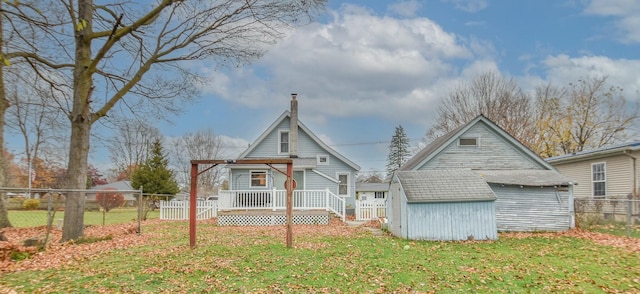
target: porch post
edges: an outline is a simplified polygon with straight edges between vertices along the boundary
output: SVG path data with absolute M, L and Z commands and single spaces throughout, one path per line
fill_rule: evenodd
M 198 167 L 198 163 L 191 163 L 191 176 L 189 204 L 189 219 L 190 227 L 189 225 L 190 231 L 190 247 L 195 249 L 196 243 L 196 207 L 197 185 Z
M 330 198 L 329 189 L 327 188 L 325 188 L 325 209 L 328 211 L 330 207 L 330 202 L 329 204 Z
M 287 175 L 286 186 L 286 214 L 287 214 L 286 218 L 287 226 L 286 241 L 286 245 L 288 248 L 292 248 L 292 213 L 293 179 L 292 175 L 293 173 L 293 162 L 288 162 L 286 170 Z
M 277 191 L 275 185 L 272 190 L 271 202 L 272 206 L 272 211 L 276 211 L 276 207 L 277 197 Z

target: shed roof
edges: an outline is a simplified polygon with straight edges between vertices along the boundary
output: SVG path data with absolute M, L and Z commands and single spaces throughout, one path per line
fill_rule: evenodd
M 482 170 L 480 171 L 476 171 L 479 175 L 489 183 L 530 186 L 553 186 L 570 185 L 574 183 L 572 179 L 565 176 L 554 170 Z
M 359 192 L 365 192 L 369 191 L 378 192 L 388 191 L 389 189 L 389 183 L 356 183 L 356 191 Z
M 488 201 L 495 200 L 496 196 L 485 180 L 476 172 L 469 170 L 425 170 L 421 171 L 396 171 L 395 176 L 399 181 L 402 188 L 407 198 L 407 201 L 411 203 L 428 202 L 455 202 Z

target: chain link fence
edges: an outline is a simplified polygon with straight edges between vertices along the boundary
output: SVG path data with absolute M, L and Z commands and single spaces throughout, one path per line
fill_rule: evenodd
M 640 200 L 631 198 L 629 194 L 626 196 L 587 199 L 574 199 L 574 206 L 576 227 L 588 229 L 597 228 L 603 231 L 611 230 L 611 233 L 616 233 L 625 235 L 628 237 L 633 237 L 640 238 Z
M 85 226 L 106 225 L 129 223 L 138 223 L 138 232 L 141 232 L 141 221 L 149 219 L 155 219 L 159 218 L 158 204 L 160 200 L 168 200 L 173 196 L 167 195 L 150 195 L 144 194 L 139 190 L 76 190 L 52 189 L 5 188 L 0 188 L 0 197 L 4 197 L 4 203 L 7 209 L 9 219 L 13 227 L 20 228 L 36 228 L 40 227 L 44 230 L 51 229 L 61 230 L 63 225 L 65 200 L 68 192 L 84 192 L 86 196 L 85 203 L 84 222 Z

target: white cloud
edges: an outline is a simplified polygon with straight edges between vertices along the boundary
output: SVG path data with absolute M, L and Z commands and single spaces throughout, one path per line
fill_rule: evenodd
M 488 5 L 487 1 L 485 0 L 441 0 L 442 2 L 454 4 L 455 8 L 461 10 L 468 12 L 473 13 L 477 12 L 487 7 Z
M 640 60 L 618 59 L 613 59 L 603 56 L 596 56 L 570 57 L 567 55 L 548 56 L 543 64 L 547 67 L 547 80 L 560 85 L 564 85 L 570 82 L 574 82 L 580 78 L 599 76 L 608 76 L 607 82 L 611 85 L 618 86 L 624 90 L 623 93 L 628 100 L 640 102 Z
M 615 27 L 619 30 L 618 33 L 620 40 L 625 43 L 640 43 L 640 1 L 634 0 L 591 0 L 588 4 L 584 11 L 586 14 L 604 16 L 613 17 L 616 19 L 614 22 Z
M 401 16 L 410 17 L 415 16 L 417 11 L 421 8 L 422 5 L 418 1 L 412 0 L 408 1 L 402 1 L 389 5 L 389 10 L 392 12 L 397 14 Z
M 333 14 L 333 20 L 326 24 L 317 23 L 303 27 L 273 48 L 257 65 L 255 72 L 246 70 L 235 72 L 227 79 L 217 78 L 231 85 L 222 85 L 221 89 L 229 89 L 228 94 L 217 90 L 224 98 L 252 107 L 275 107 L 281 110 L 289 98 L 288 93 L 297 92 L 300 96 L 300 106 L 305 115 L 305 122 L 323 123 L 329 117 L 362 117 L 373 116 L 394 121 L 410 121 L 426 124 L 440 99 L 458 79 L 459 72 L 464 70 L 459 64 L 470 63 L 475 54 L 483 54 L 494 51 L 489 44 L 475 40 L 467 41 L 445 30 L 429 18 L 397 18 L 373 15 L 369 10 L 351 5 L 346 5 Z

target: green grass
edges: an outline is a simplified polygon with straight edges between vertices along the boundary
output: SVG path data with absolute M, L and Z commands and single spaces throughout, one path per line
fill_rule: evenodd
M 315 233 L 299 234 L 294 227 L 294 249 L 284 247 L 284 231 L 283 227 L 251 228 L 234 228 L 200 225 L 198 229 L 198 247 L 192 250 L 188 246 L 188 224 L 184 222 L 164 222 L 159 224 L 146 225 L 143 231 L 154 236 L 148 245 L 121 250 L 116 250 L 69 264 L 66 268 L 5 274 L 0 280 L 0 285 L 13 288 L 19 292 L 65 292 L 180 293 L 225 292 L 234 293 L 253 292 L 272 293 L 345 292 L 349 293 L 376 292 L 484 292 L 488 293 L 571 292 L 593 293 L 614 290 L 622 292 L 640 292 L 640 253 L 633 253 L 617 248 L 599 245 L 587 240 L 569 237 L 551 237 L 537 236 L 519 239 L 503 236 L 496 242 L 474 242 L 470 243 L 411 241 L 388 237 L 374 237 L 364 230 L 349 236 L 325 234 L 326 226 L 318 226 Z
M 626 223 L 615 222 L 615 223 L 606 224 L 602 225 L 592 225 L 589 230 L 597 232 L 609 234 L 617 236 L 628 236 L 628 232 Z M 636 238 L 640 239 L 640 225 L 632 225 L 629 230 L 631 238 Z
M 43 226 L 47 225 L 47 211 L 41 210 L 8 210 L 8 216 L 10 221 L 13 226 L 18 228 L 29 227 Z M 106 213 L 105 222 L 106 225 L 126 223 L 137 220 L 138 210 L 135 208 L 122 208 L 112 210 Z M 84 216 L 84 225 L 102 225 L 103 216 L 101 211 L 85 211 Z M 64 219 L 64 211 L 57 211 L 54 216 L 53 225 L 57 225 L 58 220 Z M 157 219 L 159 216 L 159 210 L 149 211 L 148 218 L 151 219 Z

